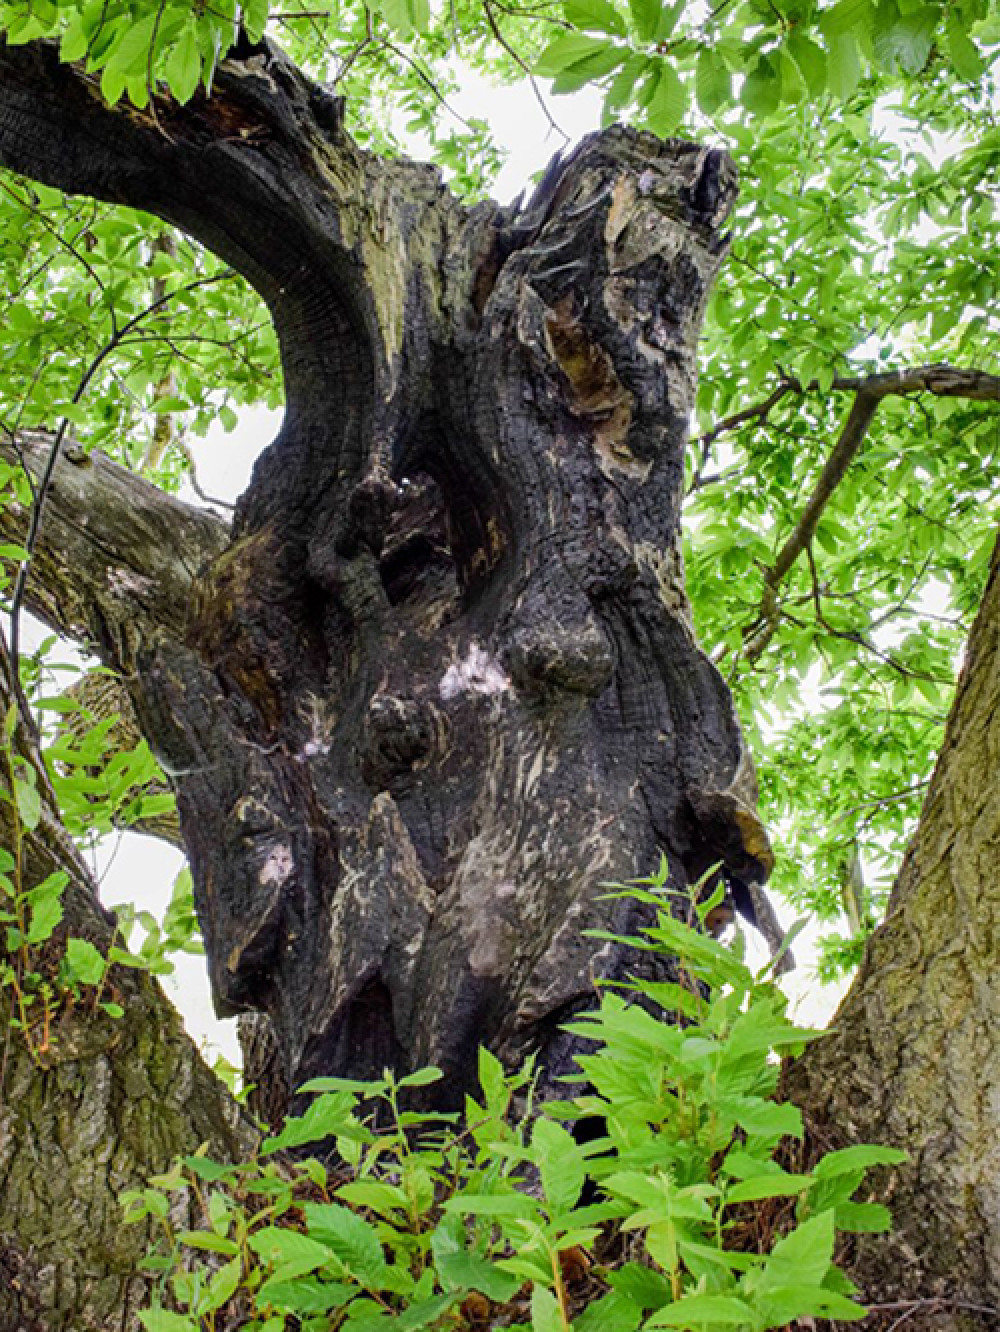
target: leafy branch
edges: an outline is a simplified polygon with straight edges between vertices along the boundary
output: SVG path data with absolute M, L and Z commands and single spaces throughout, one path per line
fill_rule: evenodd
M 756 618 L 746 631 L 744 655 L 751 665 L 759 659 L 771 641 L 780 623 L 778 590 L 798 559 L 810 546 L 823 512 L 847 473 L 867 437 L 880 403 L 888 397 L 923 393 L 986 402 L 1000 402 L 1000 376 L 943 364 L 933 364 L 865 376 L 836 376 L 829 386 L 830 392 L 853 392 L 854 400 L 838 438 L 793 529 L 764 574 L 764 588 Z M 803 395 L 821 390 L 817 380 L 807 385 L 789 377 L 763 401 L 720 422 L 697 441 L 704 448 L 722 435 L 754 421 L 765 422 L 775 407 L 790 394 Z

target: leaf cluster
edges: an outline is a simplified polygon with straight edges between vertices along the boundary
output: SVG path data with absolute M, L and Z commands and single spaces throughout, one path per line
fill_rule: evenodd
M 640 951 L 663 950 L 683 960 L 679 984 L 632 982 L 569 1025 L 591 1051 L 579 1057 L 578 1091 L 563 1102 L 533 1105 L 530 1068 L 510 1076 L 486 1049 L 479 1052 L 480 1091 L 455 1115 L 420 1108 L 420 1099 L 442 1075 L 434 1069 L 368 1082 L 319 1077 L 299 1090 L 307 1108 L 264 1139 L 254 1160 L 225 1166 L 195 1154 L 123 1199 L 128 1220 L 154 1224 L 162 1241 L 146 1262 L 161 1292 L 141 1317 L 148 1332 L 303 1329 L 352 1332 L 506 1326 L 541 1332 L 627 1332 L 663 1327 L 760 1332 L 802 1317 L 861 1318 L 864 1312 L 833 1260 L 837 1231 L 882 1231 L 890 1221 L 883 1207 L 853 1200 L 868 1167 L 900 1162 L 901 1152 L 859 1146 L 822 1156 L 810 1170 L 794 1174 L 779 1161 L 783 1145 L 804 1135 L 800 1111 L 777 1096 L 781 1061 L 817 1034 L 792 1025 L 775 984 L 750 972 L 737 946 L 726 947 L 675 917 L 663 893 L 665 871 L 625 890 L 648 905 L 651 923 L 628 942 Z M 198 1230 L 176 1230 L 171 1220 L 184 1196 L 195 1199 L 204 1223 Z

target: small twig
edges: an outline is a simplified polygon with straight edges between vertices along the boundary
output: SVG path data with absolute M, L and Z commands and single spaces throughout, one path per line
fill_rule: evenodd
M 484 12 L 495 39 L 527 76 L 534 95 L 551 129 L 563 138 L 563 142 L 569 142 L 569 137 L 557 122 L 552 114 L 538 85 L 536 76 L 520 55 L 505 38 L 496 20 L 493 10 L 492 0 L 484 0 Z

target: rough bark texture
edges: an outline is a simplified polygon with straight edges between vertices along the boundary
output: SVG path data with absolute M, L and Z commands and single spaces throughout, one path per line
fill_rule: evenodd
M 95 1006 L 93 991 L 77 1000 L 57 990 L 47 1018 L 38 1004 L 30 1011 L 38 1023 L 30 1041 L 7 1024 L 14 1008 L 11 988 L 0 991 L 3 1046 L 0 1056 L 0 1332 L 86 1332 L 113 1327 L 125 1332 L 138 1327 L 136 1313 L 147 1285 L 135 1272 L 151 1238 L 146 1226 L 123 1226 L 119 1192 L 144 1186 L 150 1176 L 204 1143 L 223 1160 L 247 1149 L 251 1138 L 227 1092 L 205 1065 L 157 983 L 149 977 L 116 966 L 109 975 L 104 995 L 125 1007 L 125 1017 L 115 1020 Z M 34 766 L 44 798 L 42 822 L 20 842 L 21 888 L 29 889 L 57 869 L 71 876 L 64 895 L 65 919 L 54 937 L 35 952 L 30 966 L 54 974 L 67 936 L 84 937 L 105 951 L 112 939 L 112 923 L 100 906 L 86 869 L 61 828 L 35 748 L 23 729 L 14 737 L 18 760 Z M 6 762 L 0 804 L 0 844 L 10 849 L 18 844 L 11 813 Z M 5 714 L 9 705 L 9 661 L 0 659 L 0 706 Z
M 430 167 L 370 159 L 343 132 L 340 105 L 264 45 L 224 64 L 212 101 L 157 109 L 164 135 L 141 114 L 103 109 L 90 82 L 41 47 L 0 49 L 0 161 L 48 181 L 155 211 L 186 228 L 246 274 L 268 301 L 281 342 L 288 403 L 285 424 L 240 504 L 230 544 L 200 573 L 186 626 L 145 624 L 123 652 L 97 624 L 95 638 L 126 678 L 145 732 L 174 778 L 219 1011 L 266 1010 L 275 1026 L 291 1085 L 310 1075 L 437 1062 L 457 1098 L 485 1038 L 510 1062 L 542 1047 L 552 1076 L 570 1056 L 557 1024 L 592 993 L 595 973 L 620 974 L 622 951 L 609 945 L 595 958 L 581 930 L 598 925 L 628 929 L 630 908 L 597 901 L 600 881 L 645 870 L 665 851 L 678 889 L 721 860 L 745 908 L 755 909 L 746 883 L 766 877 L 771 853 L 753 809 L 753 780 L 726 688 L 693 639 L 684 595 L 678 536 L 682 457 L 695 380 L 695 347 L 704 301 L 726 246 L 721 233 L 736 184 L 730 162 L 718 152 L 614 129 L 592 137 L 552 168 L 526 208 L 460 207 Z
M 869 1140 L 904 1147 L 911 1155 L 910 1164 L 894 1173 L 885 1193 L 896 1222 L 892 1236 L 865 1239 L 851 1259 L 855 1274 L 878 1302 L 896 1305 L 872 1326 L 889 1327 L 906 1313 L 906 1332 L 956 1332 L 1000 1326 L 1000 916 L 996 867 L 1000 849 L 1000 789 L 993 777 L 1000 744 L 1000 574 L 995 554 L 990 584 L 971 638 L 954 708 L 918 829 L 893 891 L 886 920 L 872 938 L 861 973 L 835 1019 L 830 1035 L 815 1045 L 794 1070 L 791 1089 L 822 1138 L 838 1144 Z

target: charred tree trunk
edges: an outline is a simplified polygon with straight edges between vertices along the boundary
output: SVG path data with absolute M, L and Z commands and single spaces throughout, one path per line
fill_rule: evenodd
M 105 110 L 90 82 L 43 46 L 0 49 L 0 161 L 45 181 L 155 211 L 186 229 L 242 271 L 267 299 L 280 338 L 288 398 L 284 428 L 258 465 L 226 548 L 201 571 L 184 626 L 128 622 L 124 635 L 92 615 L 91 635 L 126 678 L 145 732 L 174 780 L 219 1011 L 269 1013 L 292 1086 L 309 1075 L 439 1063 L 458 1097 L 484 1038 L 510 1062 L 542 1049 L 550 1077 L 569 1059 L 558 1022 L 591 995 L 595 974 L 620 975 L 625 960 L 611 945 L 595 957 L 581 931 L 596 926 L 628 930 L 630 907 L 598 901 L 600 881 L 645 871 L 665 851 L 678 889 L 720 860 L 752 913 L 748 889 L 767 875 L 771 851 L 754 811 L 753 777 L 725 686 L 692 637 L 678 544 L 683 452 L 695 381 L 695 348 L 705 298 L 721 259 L 735 173 L 722 153 L 612 128 L 553 166 L 525 208 L 461 207 L 430 167 L 371 159 L 344 132 L 340 105 L 265 44 L 223 65 L 212 100 L 158 108 L 159 129 L 137 113 Z
M 1000 742 L 1000 568 L 995 552 L 989 587 L 971 637 L 958 692 L 920 823 L 893 890 L 886 920 L 871 939 L 861 972 L 826 1036 L 808 1052 L 792 1072 L 792 1091 L 823 1143 L 879 1142 L 901 1147 L 910 1153 L 910 1163 L 894 1173 L 884 1194 L 896 1222 L 891 1235 L 864 1238 L 852 1256 L 852 1268 L 869 1300 L 888 1307 L 868 1325 L 882 1330 L 904 1322 L 908 1332 L 968 1332 L 1000 1326 L 1000 907 L 996 868 L 1000 847 L 1000 798 L 993 768 Z

